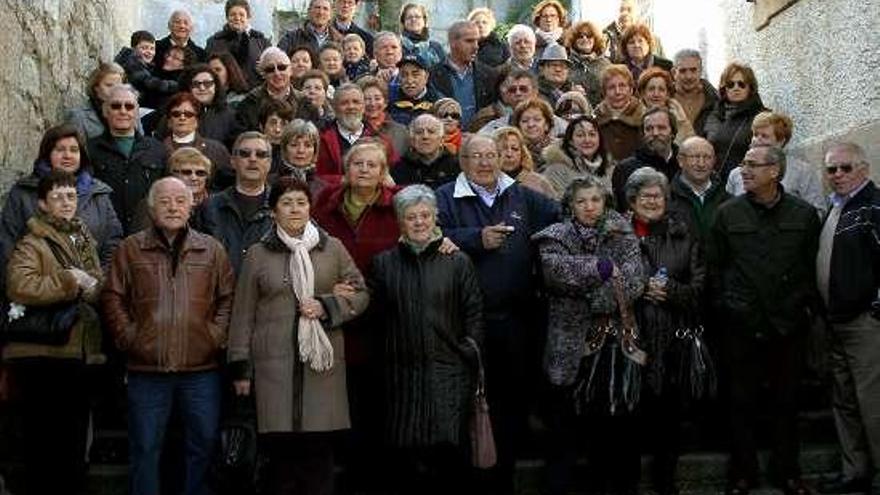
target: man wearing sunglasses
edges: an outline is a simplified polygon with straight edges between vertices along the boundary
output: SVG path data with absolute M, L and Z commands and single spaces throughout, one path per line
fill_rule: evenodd
M 510 125 L 510 118 L 515 107 L 522 102 L 538 96 L 538 83 L 537 78 L 532 72 L 522 69 L 512 69 L 499 85 L 500 100 L 481 109 L 475 116 L 470 125 L 470 131 L 485 135 L 492 136 L 497 129 Z M 557 136 L 563 135 L 568 123 L 560 117 L 554 115 L 554 127 L 550 134 Z
M 731 449 L 728 494 L 747 494 L 757 481 L 758 472 L 756 423 L 759 410 L 765 405 L 772 412 L 770 480 L 787 495 L 804 495 L 811 493 L 801 480 L 797 423 L 797 391 L 800 377 L 803 341 L 811 320 L 810 314 L 816 314 L 820 306 L 816 289 L 815 258 L 819 240 L 819 219 L 813 206 L 787 193 L 779 185 L 786 172 L 786 156 L 780 147 L 756 145 L 748 150 L 741 164 L 746 194 L 731 199 L 719 207 L 711 230 L 709 248 L 711 282 L 719 321 L 723 322 L 722 345 L 729 383 L 730 437 Z M 769 404 L 761 404 L 761 384 L 769 383 Z
M 122 224 L 125 236 L 134 232 L 133 223 L 140 202 L 145 198 L 152 183 L 164 175 L 167 153 L 165 146 L 154 138 L 145 136 L 137 130 L 139 119 L 138 94 L 131 86 L 124 84 L 115 86 L 109 90 L 108 96 L 103 103 L 102 110 L 107 126 L 104 134 L 90 139 L 88 143 L 89 155 L 93 163 L 96 177 L 109 185 L 113 190 L 111 198 L 115 210 Z
M 832 410 L 840 440 L 842 470 L 838 478 L 821 486 L 823 493 L 878 493 L 880 489 L 880 191 L 869 178 L 869 166 L 862 148 L 852 143 L 844 142 L 833 145 L 825 155 L 824 175 L 832 191 L 830 198 L 832 207 L 823 225 L 816 264 L 818 287 L 825 306 L 830 329 L 830 345 L 829 356 L 832 380 Z
M 268 204 L 269 187 L 267 181 L 272 159 L 271 145 L 267 137 L 258 131 L 249 131 L 239 135 L 234 144 L 231 161 L 235 172 L 235 185 L 209 197 L 202 213 L 201 224 L 205 232 L 211 235 L 221 242 L 226 249 L 234 270 L 238 274 L 246 252 L 249 247 L 260 239 L 273 223 Z

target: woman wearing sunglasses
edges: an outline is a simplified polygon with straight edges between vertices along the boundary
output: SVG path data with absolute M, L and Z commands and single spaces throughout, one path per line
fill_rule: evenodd
M 758 84 L 754 73 L 750 67 L 738 62 L 732 62 L 723 71 L 720 78 L 719 90 L 720 98 L 713 113 L 706 119 L 705 136 L 712 144 L 718 161 L 716 167 L 721 182 L 725 183 L 731 170 L 739 165 L 748 150 L 752 139 L 751 123 L 756 115 L 765 110 L 758 91 Z
M 209 159 L 217 172 L 216 179 L 212 184 L 212 190 L 220 190 L 234 183 L 234 172 L 231 166 L 229 153 L 224 145 L 219 141 L 202 136 L 200 132 L 200 117 L 202 113 L 202 105 L 192 93 L 178 93 L 169 100 L 166 112 L 168 133 L 163 142 L 168 150 L 169 154 L 183 147 L 191 147 L 197 149 Z
M 444 146 L 449 153 L 456 155 L 460 149 L 463 135 L 461 125 L 462 109 L 459 103 L 455 100 L 451 98 L 441 98 L 434 103 L 433 110 L 434 115 L 438 117 L 443 124 L 444 134 Z
M 180 81 L 181 91 L 188 91 L 200 103 L 202 108 L 198 118 L 198 131 L 203 137 L 215 140 L 230 146 L 235 136 L 235 111 L 228 103 L 226 88 L 218 74 L 207 64 L 196 64 L 184 71 Z

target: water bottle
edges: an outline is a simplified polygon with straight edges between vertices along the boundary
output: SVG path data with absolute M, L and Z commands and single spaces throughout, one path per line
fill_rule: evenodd
M 661 289 L 665 289 L 668 281 L 668 274 L 666 266 L 661 266 L 656 272 L 653 277 L 653 282 L 655 286 Z

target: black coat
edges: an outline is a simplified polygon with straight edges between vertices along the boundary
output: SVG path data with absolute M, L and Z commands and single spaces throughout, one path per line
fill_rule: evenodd
M 375 256 L 369 280 L 372 308 L 380 310 L 383 323 L 386 396 L 385 433 L 390 445 L 403 447 L 428 446 L 444 443 L 457 445 L 466 439 L 466 427 L 473 390 L 474 352 L 465 339 L 469 337 L 480 343 L 482 336 L 482 296 L 475 269 L 467 255 L 462 252 L 445 255 L 437 251 L 441 240 L 436 240 L 418 255 L 404 243 Z
M 271 45 L 270 40 L 262 33 L 253 29 L 246 33 L 241 33 L 230 29 L 227 24 L 223 29 L 215 33 L 207 40 L 206 47 L 207 54 L 211 54 L 226 51 L 233 55 L 245 74 L 250 87 L 256 86 L 262 82 L 262 78 L 257 70 L 257 62 L 262 52 Z
M 507 43 L 499 38 L 496 32 L 492 31 L 486 38 L 479 40 L 479 49 L 477 55 L 477 60 L 486 65 L 495 68 L 505 63 L 510 56 L 510 52 Z
M 702 79 L 701 80 L 704 96 L 704 103 L 692 124 L 696 135 L 705 137 L 706 133 L 705 128 L 707 120 L 717 106 L 719 99 L 718 92 L 709 81 Z
M 877 299 L 880 288 L 880 190 L 870 181 L 863 189 L 845 204 L 836 228 L 834 236 L 829 283 L 829 300 L 827 309 L 829 320 L 836 323 L 850 321 L 869 309 L 871 303 Z
M 737 167 L 744 157 L 750 146 L 752 136 L 751 125 L 755 116 L 766 109 L 759 96 L 756 95 L 736 105 L 731 105 L 722 100 L 718 100 L 715 109 L 706 119 L 704 130 L 706 139 L 712 144 L 718 161 L 716 167 L 721 182 L 726 183 L 730 171 Z
M 343 37 L 348 34 L 357 34 L 364 40 L 365 46 L 365 59 L 368 60 L 373 57 L 373 44 L 374 38 L 372 33 L 352 22 L 347 29 L 342 29 L 339 25 L 334 22 L 333 26 Z
M 412 148 L 407 154 L 403 156 L 391 170 L 391 175 L 396 184 L 403 186 L 411 184 L 423 184 L 435 190 L 442 185 L 455 180 L 460 170 L 458 158 L 444 150 L 434 161 L 429 164 L 424 163 L 420 158 L 414 155 Z
M 730 330 L 746 335 L 789 335 L 806 331 L 808 324 L 808 310 L 817 311 L 819 307 L 816 285 L 816 259 L 820 226 L 815 208 L 796 197 L 783 192 L 782 197 L 770 207 L 755 202 L 749 193 L 732 198 L 719 208 L 712 228 L 709 249 L 709 259 L 713 299 Z
M 244 218 L 233 198 L 235 185 L 223 191 L 212 195 L 206 201 L 201 213 L 202 217 L 200 221 L 202 231 L 216 238 L 226 248 L 229 259 L 236 274 L 240 272 L 246 251 L 253 244 L 259 241 L 267 231 L 271 229 L 273 222 L 268 204 L 269 188 L 264 192 L 263 205 L 249 218 Z
M 622 161 L 616 166 L 612 175 L 612 187 L 615 198 L 617 210 L 622 212 L 629 209 L 629 204 L 627 204 L 625 194 L 625 186 L 628 179 L 636 170 L 642 167 L 650 167 L 664 174 L 669 181 L 671 182 L 680 169 L 677 157 L 678 151 L 677 145 L 672 144 L 672 158 L 668 161 L 649 151 L 644 145 L 637 149 L 634 155 Z
M 166 52 L 170 49 L 173 44 L 170 35 L 156 41 L 155 48 L 155 55 L 154 60 L 160 63 L 164 58 Z M 189 39 L 186 48 L 193 55 L 193 63 L 203 63 L 207 61 L 207 53 L 205 49 L 199 46 L 191 39 Z
M 100 136 L 88 140 L 89 155 L 94 171 L 94 176 L 107 184 L 113 191 L 111 199 L 126 236 L 133 233 L 132 224 L 139 204 L 146 196 L 153 182 L 165 175 L 166 165 L 168 154 L 165 146 L 156 139 L 136 134 L 131 154 L 128 158 L 118 148 L 113 137 L 108 132 Z
M 721 204 L 732 196 L 724 189 L 725 185 L 714 179 L 702 202 L 689 186 L 683 182 L 681 172 L 675 176 L 670 185 L 671 197 L 667 209 L 682 219 L 687 219 L 693 234 L 705 244 L 708 239 L 710 227 L 714 221 L 716 213 Z
M 651 302 L 643 296 L 636 301 L 635 310 L 642 347 L 650 357 L 646 373 L 648 387 L 658 395 L 663 392 L 663 388 L 676 378 L 676 359 L 678 348 L 674 334 L 678 329 L 695 328 L 700 323 L 699 316 L 706 280 L 706 268 L 700 243 L 691 233 L 686 222 L 672 214 L 659 221 L 649 225 L 649 234 L 639 240 L 644 273 L 649 277 L 654 275 L 661 267 L 665 267 L 668 275 L 667 288 L 667 300 L 661 303 Z
M 130 47 L 123 47 L 113 60 L 125 70 L 127 81 L 140 93 L 139 102 L 142 107 L 156 109 L 169 97 L 178 91 L 179 87 L 177 79 L 164 79 L 157 76 L 154 71 L 154 67 L 143 62 Z

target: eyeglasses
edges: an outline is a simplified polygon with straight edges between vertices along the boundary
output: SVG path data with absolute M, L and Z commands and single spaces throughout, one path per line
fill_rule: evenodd
M 438 115 L 439 119 L 445 119 L 460 120 L 461 116 L 461 114 L 456 112 L 449 112 L 451 113 L 447 113 Z
M 285 64 L 275 64 L 271 65 L 263 66 L 263 70 L 265 73 L 280 72 L 284 72 L 288 70 L 289 65 Z
M 196 117 L 197 114 L 194 112 L 186 110 L 174 110 L 170 112 L 171 118 L 178 118 L 183 117 L 189 119 Z
M 191 84 L 192 88 L 203 88 L 205 89 L 213 87 L 216 83 L 212 80 L 193 80 Z
M 637 195 L 637 199 L 644 202 L 651 201 L 659 201 L 665 198 L 664 194 L 656 193 L 641 193 Z
M 264 150 L 255 150 L 244 148 L 241 148 L 234 150 L 233 155 L 242 158 L 249 158 L 255 156 L 259 159 L 266 159 L 271 156 L 271 152 Z
M 506 91 L 512 94 L 521 93 L 525 94 L 531 92 L 531 87 L 528 85 L 512 85 L 507 87 Z
M 745 89 L 749 86 L 747 82 L 739 80 L 735 81 L 729 81 L 725 83 L 725 88 L 728 89 L 733 89 L 734 87 L 738 87 L 741 89 Z
M 593 36 L 591 32 L 586 32 L 586 31 L 578 34 L 575 39 L 591 39 Z
M 171 171 L 174 175 L 187 177 L 194 176 L 200 178 L 204 178 L 208 176 L 208 172 L 203 169 L 176 169 Z
M 778 164 L 774 162 L 765 162 L 763 163 L 747 161 L 744 161 L 739 164 L 741 168 L 746 169 L 752 169 L 766 167 L 776 165 Z
M 134 103 L 128 102 L 111 102 L 109 106 L 113 110 L 119 111 L 124 108 L 127 111 L 132 111 L 138 106 Z
M 498 153 L 492 152 L 488 152 L 486 153 L 473 153 L 469 155 L 463 155 L 464 158 L 468 158 L 474 160 L 486 159 L 489 160 L 495 160 L 499 158 Z
M 851 173 L 854 169 L 854 164 L 848 163 L 847 164 L 831 165 L 825 166 L 825 172 L 829 175 L 835 175 L 838 171 L 838 170 L 845 174 Z
M 75 192 L 63 193 L 57 192 L 55 193 L 51 193 L 47 195 L 47 199 L 58 202 L 60 201 L 75 202 L 77 199 L 77 193 Z

